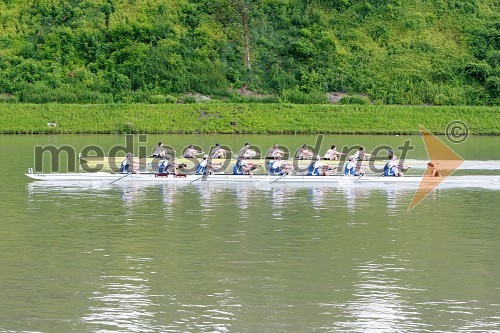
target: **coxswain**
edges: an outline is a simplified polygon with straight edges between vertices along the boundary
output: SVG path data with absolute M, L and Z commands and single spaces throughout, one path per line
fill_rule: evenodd
M 425 175 L 428 177 L 440 177 L 441 175 L 437 168 L 435 167 L 434 163 L 432 163 L 431 161 L 427 163 L 427 169 L 428 173 Z

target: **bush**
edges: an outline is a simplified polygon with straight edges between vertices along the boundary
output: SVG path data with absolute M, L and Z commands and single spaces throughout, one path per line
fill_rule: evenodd
M 343 104 L 345 105 L 350 104 L 365 105 L 370 104 L 370 100 L 366 97 L 361 95 L 354 95 L 352 96 L 347 96 L 343 97 L 339 100 L 339 104 Z
M 177 98 L 173 97 L 175 96 L 167 95 L 151 95 L 149 99 L 149 103 L 154 104 L 173 104 L 177 102 Z
M 0 103 L 16 103 L 20 100 L 19 99 L 17 96 L 11 94 L 5 93 L 4 94 L 0 94 Z
M 282 91 L 279 97 L 282 102 L 297 104 L 324 104 L 328 103 L 328 97 L 326 93 L 320 92 L 315 92 L 307 93 L 296 88 L 295 89 L 285 90 Z

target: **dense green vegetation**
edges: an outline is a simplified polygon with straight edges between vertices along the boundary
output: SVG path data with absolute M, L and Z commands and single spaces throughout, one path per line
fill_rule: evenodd
M 203 104 L 173 104 L 169 105 L 129 104 L 72 105 L 56 104 L 5 104 L 0 106 L 0 133 L 196 133 L 235 133 L 312 134 L 316 133 L 363 134 L 404 134 L 419 133 L 421 124 L 435 134 L 443 134 L 450 121 L 459 120 L 468 125 L 470 134 L 500 135 L 500 113 L 497 108 L 481 106 L 449 106 L 435 107 L 413 106 L 351 105 L 317 105 L 230 103 L 205 103 Z
M 194 97 L 186 97 L 186 93 L 198 93 L 235 102 L 254 101 L 304 103 L 327 103 L 327 92 L 345 92 L 350 94 L 342 103 L 365 103 L 369 100 L 378 104 L 478 105 L 500 105 L 500 54 L 499 21 L 500 3 L 495 0 L 257 0 L 2 0 L 0 4 L 0 101 L 32 103 L 173 103 L 177 101 L 192 102 Z M 236 91 L 244 86 L 260 95 L 243 96 Z

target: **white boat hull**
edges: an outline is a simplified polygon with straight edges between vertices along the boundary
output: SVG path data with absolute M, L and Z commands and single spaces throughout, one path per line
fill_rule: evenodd
M 424 180 L 423 184 L 431 186 L 436 186 L 441 183 L 451 185 L 475 187 L 480 187 L 486 185 L 500 188 L 500 176 L 451 176 L 444 179 L 417 176 L 397 177 L 372 176 L 368 175 L 360 177 L 354 176 L 305 176 L 293 175 L 281 176 L 259 175 L 238 175 L 218 174 L 205 176 L 197 175 L 173 176 L 174 175 L 162 176 L 152 173 L 128 174 L 99 172 L 95 173 L 60 173 L 38 174 L 28 173 L 27 176 L 34 180 L 56 182 L 65 182 L 69 183 L 78 182 L 99 182 L 115 184 L 122 183 L 175 183 L 192 184 L 205 182 L 216 183 L 244 183 L 262 185 L 271 184 L 300 184 L 323 185 L 335 185 L 339 186 L 346 185 L 368 184 L 393 185 L 401 184 L 408 185 L 418 185 Z

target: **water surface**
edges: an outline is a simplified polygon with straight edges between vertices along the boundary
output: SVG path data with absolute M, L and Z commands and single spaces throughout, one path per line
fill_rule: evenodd
M 352 188 L 269 186 L 218 186 L 200 182 L 189 185 L 161 184 L 153 186 L 90 183 L 83 186 L 45 185 L 31 181 L 22 174 L 33 162 L 33 145 L 70 144 L 80 149 L 88 144 L 101 144 L 104 148 L 123 143 L 123 136 L 0 136 L 3 178 L 0 205 L 2 215 L 0 273 L 0 332 L 395 332 L 500 332 L 499 276 L 500 262 L 499 190 L 459 188 L 436 190 L 411 212 L 406 212 L 415 189 L 395 188 Z M 149 138 L 151 147 L 160 140 L 173 142 L 177 148 L 192 142 L 208 146 L 220 140 L 239 148 L 246 140 L 267 147 L 276 142 L 291 142 L 295 145 L 314 141 L 314 137 L 292 136 L 253 137 L 225 136 L 157 136 Z M 456 149 L 465 159 L 500 159 L 497 137 L 470 138 Z M 327 139 L 342 144 L 363 144 L 369 148 L 376 144 L 400 145 L 404 137 L 338 136 Z M 425 151 L 417 136 L 415 153 L 409 158 L 425 158 Z

